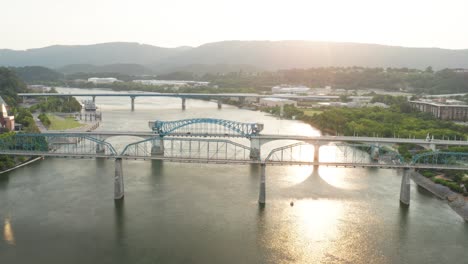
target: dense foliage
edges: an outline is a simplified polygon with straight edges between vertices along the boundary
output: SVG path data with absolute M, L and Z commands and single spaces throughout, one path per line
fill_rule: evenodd
M 23 67 L 11 67 L 10 70 L 14 71 L 19 78 L 23 81 L 27 83 L 34 83 L 45 82 L 58 81 L 63 79 L 64 75 L 45 67 L 37 66 L 27 66 Z
M 7 68 L 4 67 L 0 67 L 0 94 L 5 101 L 9 106 L 16 106 L 18 99 L 17 93 L 26 92 L 27 90 L 26 85 L 18 78 L 16 74 Z

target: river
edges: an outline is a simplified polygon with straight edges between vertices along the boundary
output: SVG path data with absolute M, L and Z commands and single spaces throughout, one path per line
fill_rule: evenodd
M 385 169 L 341 168 L 319 167 L 318 172 L 307 166 L 283 166 L 267 167 L 267 203 L 265 208 L 258 207 L 259 167 L 246 165 L 185 164 L 154 161 L 124 161 L 125 200 L 113 201 L 114 162 L 110 160 L 69 159 L 47 158 L 43 160 L 0 176 L 0 263 L 444 263 L 467 263 L 468 225 L 448 205 L 412 183 L 411 188 L 411 204 L 409 208 L 400 207 L 399 200 L 402 171 Z M 135 112 L 130 112 L 130 98 L 124 97 L 95 98 L 103 114 L 103 121 L 98 130 L 148 130 L 148 120 L 172 120 L 196 117 L 210 117 L 242 121 L 262 122 L 266 125 L 263 133 L 317 135 L 317 130 L 299 121 L 281 120 L 261 112 L 249 111 L 226 105 L 219 111 L 215 103 L 197 100 L 187 100 L 187 110 L 181 111 L 181 100 L 176 98 L 156 98 L 136 97 Z M 126 137 L 110 138 L 111 143 L 120 147 L 136 139 Z M 62 88 L 58 92 L 91 92 L 93 90 Z M 264 149 L 272 149 L 277 143 L 270 143 Z M 320 155 L 327 155 L 328 149 L 324 148 Z

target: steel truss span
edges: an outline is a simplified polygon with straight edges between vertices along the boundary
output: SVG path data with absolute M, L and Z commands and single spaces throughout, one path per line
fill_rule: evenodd
M 326 137 L 320 141 L 314 140 L 302 141 L 274 149 L 262 159 L 252 159 L 250 154 L 255 149 L 251 146 L 246 146 L 225 138 L 181 137 L 161 137 L 157 135 L 148 133 L 149 138 L 129 144 L 120 153 L 111 144 L 102 138 L 109 133 L 78 133 L 56 132 L 54 133 L 33 134 L 21 133 L 5 134 L 0 139 L 0 155 L 44 156 L 78 158 L 147 159 L 153 159 L 180 162 L 248 164 L 295 165 L 320 165 L 329 166 L 399 168 L 431 168 L 463 170 L 468 168 L 468 153 L 456 152 L 429 151 L 415 156 L 412 161 L 406 161 L 391 147 L 377 143 L 356 143 L 356 137 L 346 143 L 341 139 L 337 143 L 332 137 L 328 142 Z M 262 138 L 266 136 L 258 136 L 250 139 Z M 277 135 L 273 140 L 280 140 Z M 460 145 L 466 143 L 460 140 Z
M 211 135 L 215 134 L 234 137 L 242 137 L 249 138 L 253 136 L 257 136 L 263 128 L 263 124 L 259 123 L 245 123 L 234 121 L 220 119 L 206 118 L 196 118 L 194 119 L 188 119 L 172 121 L 162 121 L 158 120 L 154 122 L 150 122 L 150 125 L 153 131 L 163 137 L 172 134 L 183 134 L 193 136 Z
M 152 158 L 168 160 L 177 160 L 190 162 L 201 161 L 214 161 L 219 162 L 223 161 L 236 162 L 249 162 L 250 148 L 241 144 L 225 139 L 186 138 L 181 138 L 167 137 L 163 140 L 159 136 L 128 144 L 121 153 L 121 157 L 140 158 Z

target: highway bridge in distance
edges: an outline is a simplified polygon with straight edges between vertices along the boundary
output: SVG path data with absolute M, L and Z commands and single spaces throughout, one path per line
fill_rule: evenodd
M 242 105 L 246 98 L 254 98 L 258 100 L 262 98 L 273 98 L 295 100 L 324 101 L 337 100 L 340 96 L 320 95 L 305 95 L 305 96 L 286 94 L 264 95 L 244 93 L 221 93 L 217 94 L 197 93 L 160 93 L 138 92 L 134 92 L 130 93 L 19 93 L 18 96 L 23 97 L 23 103 L 25 99 L 29 97 L 59 97 L 74 96 L 91 97 L 94 103 L 97 97 L 130 97 L 131 101 L 131 110 L 135 110 L 135 97 L 174 97 L 181 98 L 182 102 L 182 109 L 186 109 L 186 99 L 194 99 L 217 100 L 218 108 L 221 108 L 222 100 L 233 98 L 237 98 Z

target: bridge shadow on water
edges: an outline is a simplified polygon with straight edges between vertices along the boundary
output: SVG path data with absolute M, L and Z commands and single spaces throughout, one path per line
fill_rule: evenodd
M 310 176 L 303 181 L 293 186 L 285 188 L 280 191 L 280 196 L 296 199 L 319 199 L 323 198 L 330 199 L 341 199 L 350 198 L 356 195 L 354 191 L 344 189 L 336 187 L 330 184 L 326 181 L 320 176 L 318 167 L 314 167 L 314 168 Z

